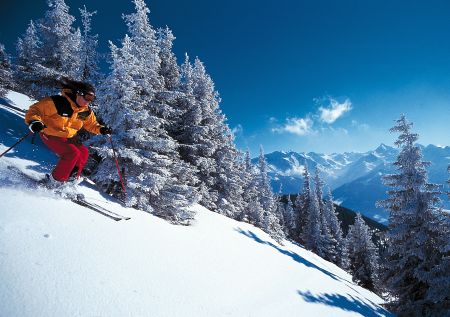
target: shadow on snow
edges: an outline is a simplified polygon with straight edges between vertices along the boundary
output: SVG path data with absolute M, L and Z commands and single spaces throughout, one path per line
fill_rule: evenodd
M 394 315 L 390 313 L 386 310 L 380 306 L 369 301 L 370 304 L 352 296 L 351 295 L 345 296 L 338 294 L 324 294 L 314 295 L 310 292 L 304 292 L 298 291 L 298 293 L 306 302 L 311 303 L 321 304 L 325 305 L 339 308 L 345 311 L 358 313 L 366 317 L 381 317 L 379 316 L 393 317 Z
M 268 241 L 264 241 L 251 231 L 245 231 L 240 228 L 235 229 L 235 230 L 261 244 L 267 245 L 275 249 L 279 252 L 293 259 L 294 261 L 307 267 L 315 269 L 321 272 L 335 280 L 343 280 L 331 272 L 330 272 L 316 265 L 294 252 L 287 250 L 285 250 L 274 244 Z
M 337 307 L 345 311 L 354 312 L 358 313 L 366 317 L 377 317 L 382 316 L 389 317 L 394 316 L 382 307 L 370 301 L 370 304 L 350 295 L 348 297 L 338 294 L 326 294 L 314 295 L 310 292 L 306 292 L 296 291 L 306 302 L 311 303 L 323 304 L 328 306 Z M 258 243 L 269 246 L 273 248 L 284 255 L 288 256 L 298 263 L 310 268 L 315 269 L 330 277 L 335 280 L 346 282 L 347 281 L 328 271 L 316 265 L 294 252 L 283 249 L 271 242 L 263 240 L 253 232 L 249 230 L 246 231 L 240 228 L 236 228 L 235 230 L 245 236 L 252 239 Z

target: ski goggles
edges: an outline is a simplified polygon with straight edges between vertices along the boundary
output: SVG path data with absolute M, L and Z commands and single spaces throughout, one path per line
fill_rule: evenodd
M 90 92 L 87 92 L 79 91 L 76 93 L 84 98 L 82 99 L 84 99 L 89 102 L 93 102 L 94 101 L 96 97 L 94 93 Z

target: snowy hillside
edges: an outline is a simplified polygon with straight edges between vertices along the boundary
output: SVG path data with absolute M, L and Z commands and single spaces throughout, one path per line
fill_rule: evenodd
M 53 157 L 44 147 L 32 145 L 28 140 L 0 159 L 0 270 L 0 316 L 184 316 L 390 316 L 380 305 L 383 301 L 376 295 L 352 283 L 350 275 L 301 247 L 288 242 L 281 246 L 260 230 L 248 224 L 235 221 L 197 206 L 191 207 L 198 212 L 193 226 L 174 226 L 145 212 L 123 207 L 95 190 L 95 186 L 83 185 L 78 189 L 92 200 L 119 213 L 129 216 L 130 220 L 116 222 L 95 212 L 58 197 L 46 190 L 38 189 L 7 166 L 14 166 L 30 174 L 48 172 L 50 164 L 43 164 Z M 4 150 L 27 132 L 19 113 L 0 105 L 2 125 L 0 132 L 0 150 Z M 1 103 L 26 109 L 22 96 L 9 94 Z
M 4 202 L 0 216 L 0 263 L 0 277 L 2 281 L 0 288 L 0 316 L 274 316 L 296 316 L 300 313 L 306 316 L 387 316 L 386 312 L 377 305 L 382 302 L 377 296 L 351 283 L 351 277 L 335 266 L 299 247 L 288 243 L 283 247 L 278 245 L 260 230 L 197 207 L 197 221 L 192 227 L 177 227 L 142 212 L 115 207 L 117 211 L 124 212 L 133 218 L 126 222 L 116 222 L 69 202 L 47 196 L 42 192 L 18 187 L 2 187 L 1 198 Z

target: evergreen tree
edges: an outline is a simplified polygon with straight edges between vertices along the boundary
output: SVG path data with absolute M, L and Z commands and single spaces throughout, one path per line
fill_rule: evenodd
M 395 143 L 401 150 L 395 163 L 397 174 L 388 175 L 384 177 L 384 183 L 392 189 L 388 191 L 389 198 L 379 203 L 390 211 L 389 230 L 387 234 L 387 251 L 385 263 L 385 281 L 392 298 L 391 306 L 399 315 L 420 316 L 435 316 L 435 309 L 443 304 L 437 302 L 431 291 L 435 286 L 430 272 L 442 264 L 442 253 L 439 248 L 440 240 L 439 212 L 436 206 L 439 201 L 439 193 L 437 185 L 427 183 L 427 175 L 426 168 L 430 163 L 423 162 L 420 148 L 415 143 L 418 138 L 417 134 L 411 132 L 412 125 L 403 114 L 390 131 L 400 133 Z
M 308 169 L 307 163 L 305 162 L 303 173 L 303 185 L 300 192 L 297 196 L 294 209 L 295 215 L 294 222 L 295 220 L 295 228 L 297 228 L 298 232 L 294 238 L 296 240 L 300 242 L 305 244 L 305 238 L 306 230 L 308 219 L 308 215 L 311 203 L 311 186 L 310 175 Z
M 321 220 L 319 203 L 317 197 L 314 192 L 310 192 L 310 196 L 308 202 L 308 208 L 305 212 L 306 221 L 303 233 L 303 240 L 306 248 L 317 254 L 322 257 L 324 256 L 321 235 Z
M 230 130 L 229 138 L 227 142 L 215 152 L 215 157 L 217 168 L 217 176 L 215 187 L 218 193 L 217 210 L 218 212 L 231 218 L 238 219 L 245 206 L 243 199 L 243 188 L 244 184 L 241 178 L 241 170 L 243 167 L 239 159 L 239 154 L 234 145 L 232 135 Z
M 197 136 L 201 137 L 200 144 L 201 152 L 206 154 L 207 161 L 210 153 L 215 167 L 208 166 L 207 177 L 209 174 L 208 187 L 208 194 L 213 194 L 209 197 L 217 200 L 212 202 L 217 206 L 219 213 L 225 206 L 223 205 L 224 199 L 228 205 L 226 214 L 232 214 L 236 215 L 238 211 L 243 209 L 242 192 L 242 185 L 239 173 L 240 168 L 239 163 L 239 154 L 234 144 L 234 137 L 230 129 L 226 123 L 226 118 L 219 107 L 220 98 L 214 87 L 214 84 L 211 78 L 207 73 L 203 63 L 197 58 L 195 58 L 192 74 L 193 78 L 193 85 L 192 90 L 196 100 L 196 106 L 200 107 L 201 117 L 200 128 L 197 132 L 202 132 Z M 210 147 L 207 151 L 206 146 Z
M 244 158 L 244 167 L 242 171 L 241 179 L 243 180 L 243 200 L 245 204 L 242 216 L 243 220 L 255 225 L 262 223 L 263 215 L 263 209 L 260 203 L 258 198 L 258 194 L 257 177 L 253 166 L 251 162 L 250 153 L 247 149 Z
M 295 217 L 293 203 L 289 194 L 287 198 L 287 203 L 284 209 L 284 215 L 285 229 L 286 235 L 292 238 L 294 236 L 297 231 L 295 225 L 296 225 L 295 221 Z
M 267 164 L 262 146 L 260 146 L 260 152 L 258 160 L 258 165 L 259 175 L 258 173 L 259 189 L 260 201 L 263 209 L 268 211 L 275 214 L 276 207 L 277 209 L 275 198 L 271 188 L 270 181 L 268 174 Z
M 210 77 L 204 72 L 204 68 L 198 69 L 199 63 L 194 76 L 194 68 L 186 54 L 184 63 L 181 66 L 181 90 L 185 95 L 179 104 L 183 112 L 179 117 L 175 134 L 175 138 L 180 142 L 180 154 L 183 159 L 195 167 L 200 183 L 201 204 L 211 210 L 217 210 L 218 193 L 214 190 L 215 180 L 215 174 L 217 170 L 216 163 L 214 155 L 218 147 L 218 141 L 212 130 L 219 120 L 216 115 L 219 101 L 217 92 L 214 89 L 213 83 Z M 203 91 L 198 88 L 203 87 Z M 194 95 L 194 87 L 196 87 Z
M 282 185 L 281 183 L 278 193 L 275 197 L 276 207 L 276 211 L 275 215 L 279 220 L 279 222 L 286 236 L 287 232 L 288 233 L 287 229 L 285 216 L 286 210 L 285 205 L 282 201 L 282 195 L 283 197 L 282 190 Z
M 439 218 L 435 225 L 439 230 L 439 237 L 437 246 L 442 257 L 438 265 L 434 266 L 429 276 L 430 286 L 427 296 L 432 299 L 433 303 L 432 312 L 435 316 L 446 316 L 450 310 L 450 238 L 450 214 L 446 211 L 439 211 Z
M 265 159 L 264 152 L 262 146 L 260 148 L 260 153 L 258 161 L 258 173 L 257 177 L 258 199 L 264 211 L 262 219 L 261 228 L 268 233 L 277 241 L 281 243 L 281 241 L 284 237 L 284 233 L 280 221 L 279 217 L 277 215 L 277 205 L 276 200 L 271 188 L 267 168 L 267 163 Z
M 157 43 L 156 32 L 150 23 L 149 16 L 150 11 L 146 5 L 144 0 L 133 0 L 135 7 L 135 12 L 124 16 L 123 17 L 127 25 L 131 40 L 133 43 L 133 55 L 139 60 L 142 65 L 142 74 L 136 79 L 142 89 L 141 94 L 146 95 L 149 99 L 153 99 L 155 93 L 163 89 L 163 78 L 160 76 L 159 71 L 161 66 L 160 53 L 159 48 Z
M 100 59 L 100 55 L 97 51 L 98 43 L 98 35 L 91 35 L 92 30 L 91 26 L 92 18 L 98 11 L 90 12 L 87 9 L 85 5 L 81 10 L 79 8 L 82 19 L 83 30 L 82 35 L 82 45 L 80 55 L 80 65 L 81 75 L 80 80 L 90 82 L 96 86 L 98 85 L 102 76 L 98 64 Z
M 370 228 L 367 226 L 360 213 L 357 213 L 354 224 L 349 227 L 349 231 L 346 239 L 349 252 L 349 270 L 353 277 L 353 281 L 370 290 L 374 291 L 379 284 L 378 278 L 379 264 L 379 260 L 376 247 L 372 241 L 372 236 L 370 232 Z
M 266 232 L 276 241 L 280 244 L 282 244 L 282 241 L 285 237 L 285 235 L 282 227 L 276 215 L 264 209 L 263 214 L 262 229 Z
M 17 83 L 17 90 L 23 94 L 37 98 L 40 96 L 40 79 L 36 74 L 39 67 L 40 59 L 40 51 L 43 45 L 40 39 L 34 22 L 31 20 L 23 37 L 18 39 L 17 46 L 17 63 L 15 73 Z
M 321 249 L 319 252 L 325 259 L 332 262 L 336 262 L 337 258 L 337 251 L 335 247 L 336 242 L 330 231 L 329 220 L 327 217 L 328 216 L 325 212 L 325 206 L 323 198 L 323 189 L 324 183 L 320 177 L 320 171 L 317 167 L 314 178 L 315 188 L 314 192 L 318 203 L 319 216 L 320 236 L 320 242 L 319 244 Z
M 44 18 L 39 20 L 36 24 L 31 21 L 25 35 L 19 39 L 17 47 L 18 57 L 17 77 L 22 86 L 21 91 L 37 99 L 50 95 L 55 94 L 60 90 L 59 83 L 61 78 L 81 79 L 81 55 L 82 44 L 81 33 L 79 29 L 74 29 L 73 24 L 76 20 L 69 12 L 69 8 L 63 0 L 48 0 L 48 4 L 49 8 L 46 12 Z
M 4 45 L 0 43 L 0 97 L 6 95 L 8 89 L 12 89 L 15 86 L 14 83 L 11 65 L 10 59 L 5 50 L 5 49 Z
M 179 88 L 180 84 L 180 70 L 177 64 L 176 57 L 172 50 L 173 44 L 175 37 L 170 29 L 167 27 L 158 29 L 157 34 L 157 42 L 159 49 L 160 67 L 159 74 L 162 78 L 164 82 L 164 86 L 165 90 L 173 91 Z
M 186 207 L 197 201 L 197 193 L 194 187 L 197 180 L 191 169 L 179 156 L 177 142 L 168 135 L 166 118 L 170 117 L 173 109 L 156 98 L 158 89 L 162 89 L 161 79 L 158 73 L 159 53 L 154 44 L 154 33 L 146 15 L 149 11 L 142 0 L 134 1 L 137 12 L 125 17 L 131 36 L 125 36 L 121 49 L 111 43 L 111 73 L 101 91 L 101 103 L 100 114 L 113 128 L 121 163 L 126 169 L 127 191 L 128 197 L 127 204 L 153 213 L 174 223 L 188 224 L 195 214 Z M 95 145 L 99 153 L 103 158 L 94 177 L 98 182 L 106 187 L 111 185 L 111 179 L 117 181 L 117 172 L 115 173 L 109 145 L 100 139 Z
M 192 66 L 187 55 L 181 69 L 181 90 L 185 95 L 180 104 L 183 112 L 177 124 L 176 138 L 180 143 L 180 149 L 181 157 L 196 168 L 200 182 L 201 204 L 209 209 L 237 217 L 242 211 L 245 205 L 242 199 L 243 186 L 239 170 L 243 168 L 240 164 L 239 154 L 233 142 L 233 136 L 219 107 L 220 99 L 211 78 L 207 73 L 202 62 L 197 57 Z
M 331 192 L 331 191 L 328 187 L 328 198 L 324 207 L 324 218 L 326 218 L 330 234 L 331 234 L 332 248 L 335 250 L 336 258 L 330 260 L 336 264 L 342 268 L 346 269 L 348 265 L 348 253 L 345 241 L 344 240 L 341 225 L 336 213 Z
M 187 96 L 192 97 L 193 97 L 193 85 L 194 87 L 193 79 L 194 75 L 193 74 L 193 66 L 187 53 L 185 53 L 185 59 L 183 63 L 180 68 L 180 88 Z
M 42 45 L 40 50 L 39 67 L 36 73 L 40 81 L 41 85 L 40 97 L 53 94 L 59 90 L 57 83 L 59 78 L 64 77 L 79 80 L 81 77 L 81 51 L 82 47 L 81 34 L 79 29 L 74 29 L 73 25 L 76 18 L 69 13 L 69 8 L 64 0 L 48 0 L 49 10 L 46 11 L 44 19 L 39 20 L 38 27 Z

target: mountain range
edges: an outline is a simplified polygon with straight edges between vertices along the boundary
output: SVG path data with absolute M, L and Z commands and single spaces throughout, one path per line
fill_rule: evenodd
M 274 192 L 280 192 L 284 194 L 295 194 L 299 192 L 303 183 L 302 173 L 306 165 L 312 174 L 318 167 L 322 178 L 330 188 L 336 202 L 343 206 L 359 212 L 379 222 L 386 224 L 388 220 L 388 212 L 375 206 L 376 201 L 387 198 L 386 192 L 388 188 L 382 183 L 382 176 L 387 174 L 394 173 L 395 169 L 392 163 L 396 160 L 399 150 L 391 146 L 382 144 L 374 150 L 366 152 L 352 152 L 325 154 L 311 152 L 307 153 L 290 151 L 276 151 L 265 155 L 268 166 L 268 170 Z M 442 185 L 442 190 L 447 191 L 447 182 L 449 175 L 447 171 L 450 161 L 450 146 L 443 147 L 434 145 L 420 146 L 423 154 L 423 160 L 432 163 L 428 168 L 429 182 Z M 450 208 L 450 203 L 446 196 L 442 195 L 442 203 L 445 208 Z M 258 159 L 256 158 L 251 161 L 256 165 Z

